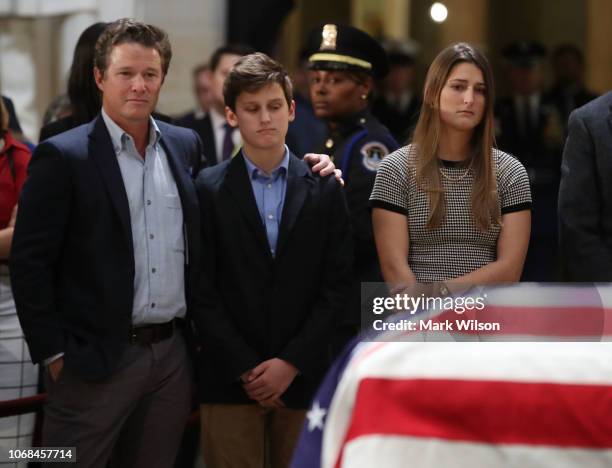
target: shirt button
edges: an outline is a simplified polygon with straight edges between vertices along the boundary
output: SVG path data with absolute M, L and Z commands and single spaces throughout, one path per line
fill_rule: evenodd
M 154 235 L 152 234 L 151 233 L 149 237 L 152 241 L 154 239 Z
M 151 205 L 152 201 L 151 203 L 151 200 L 147 200 L 146 204 L 149 205 Z
M 151 304 L 151 308 L 155 308 L 155 305 L 157 304 L 153 303 Z
M 267 188 L 270 189 L 272 188 L 272 184 L 267 184 Z
M 275 217 L 271 214 L 269 214 L 268 217 L 268 219 L 273 220 L 274 218 Z
M 156 268 L 152 268 L 152 273 L 156 273 Z

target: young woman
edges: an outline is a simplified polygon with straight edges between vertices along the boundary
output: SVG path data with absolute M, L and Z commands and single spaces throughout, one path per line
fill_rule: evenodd
M 412 143 L 387 156 L 380 165 L 371 197 L 374 232 L 384 280 L 394 286 L 441 282 L 439 292 L 445 294 L 452 283 L 471 283 L 514 282 L 519 281 L 529 241 L 531 198 L 527 174 L 523 166 L 511 156 L 493 148 L 493 80 L 490 67 L 484 55 L 467 43 L 457 43 L 443 50 L 434 60 L 427 74 L 422 108 Z

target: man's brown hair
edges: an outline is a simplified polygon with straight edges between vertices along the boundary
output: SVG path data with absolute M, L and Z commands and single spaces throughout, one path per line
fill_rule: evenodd
M 149 48 L 154 48 L 160 54 L 163 77 L 167 74 L 172 55 L 171 46 L 166 32 L 155 26 L 147 24 L 128 18 L 123 18 L 109 24 L 98 39 L 95 46 L 94 65 L 103 75 L 108 65 L 108 58 L 113 48 L 118 45 L 125 43 L 136 43 Z
M 231 70 L 225 81 L 223 91 L 225 103 L 234 112 L 237 98 L 242 92 L 254 92 L 270 84 L 276 83 L 280 85 L 285 97 L 288 106 L 290 107 L 293 97 L 292 84 L 287 72 L 282 65 L 265 54 L 259 52 L 244 56 L 239 59 Z

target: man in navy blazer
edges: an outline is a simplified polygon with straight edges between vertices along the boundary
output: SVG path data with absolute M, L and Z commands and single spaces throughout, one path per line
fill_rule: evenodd
M 44 446 L 75 447 L 79 466 L 106 467 L 110 459 L 112 466 L 147 467 L 172 467 L 190 408 L 191 365 L 182 331 L 190 318 L 199 246 L 199 211 L 189 161 L 199 161 L 201 143 L 194 131 L 168 125 L 151 118 L 172 54 L 166 33 L 155 27 L 124 18 L 110 25 L 96 43 L 95 78 L 103 97 L 102 113 L 93 121 L 45 141 L 35 150 L 22 196 L 12 245 L 11 278 L 19 316 L 34 361 L 46 364 L 45 381 L 48 392 L 42 442 Z
M 563 154 L 559 200 L 560 239 L 564 273 L 567 280 L 578 282 L 612 282 L 612 186 L 609 181 L 612 170 L 612 90 L 602 96 L 573 111 L 569 116 L 568 133 Z

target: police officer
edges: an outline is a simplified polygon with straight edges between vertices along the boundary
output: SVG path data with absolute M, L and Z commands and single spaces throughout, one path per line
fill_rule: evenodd
M 513 155 L 524 164 L 529 175 L 533 201 L 531 238 L 522 278 L 523 281 L 554 281 L 558 277 L 557 240 L 557 198 L 560 176 L 560 161 L 563 138 L 563 128 L 556 112 L 545 100 L 543 95 L 542 62 L 546 55 L 545 47 L 536 42 L 528 41 L 510 43 L 502 51 L 506 66 L 511 91 L 510 95 L 499 99 L 496 104 L 496 140 L 500 149 Z
M 398 148 L 397 143 L 386 128 L 369 113 L 370 99 L 375 79 L 383 78 L 389 70 L 387 55 L 380 44 L 366 33 L 353 27 L 333 24 L 326 24 L 311 33 L 308 40 L 310 79 L 310 95 L 315 115 L 326 122 L 327 133 L 318 150 L 332 156 L 337 167 L 342 169 L 345 180 L 345 192 L 353 229 L 355 249 L 355 290 L 352 295 L 356 303 L 349 307 L 351 311 L 345 321 L 346 338 L 350 335 L 348 322 L 357 327 L 359 321 L 359 282 L 382 281 L 374 242 L 369 205 L 369 199 L 373 186 L 377 169 L 382 159 L 388 154 Z

